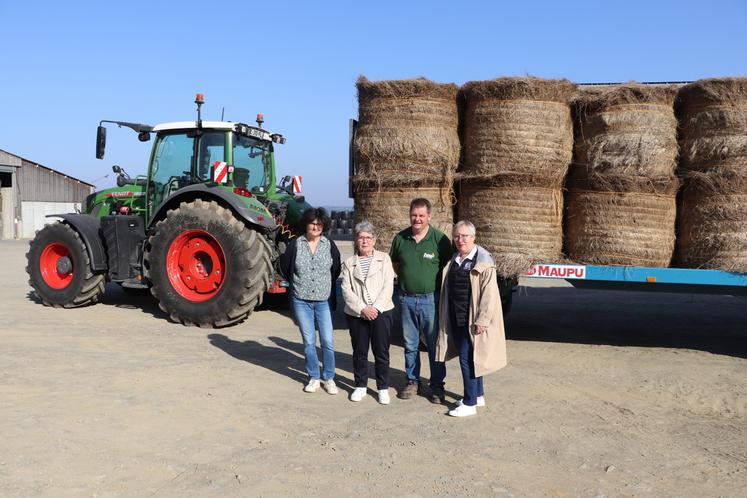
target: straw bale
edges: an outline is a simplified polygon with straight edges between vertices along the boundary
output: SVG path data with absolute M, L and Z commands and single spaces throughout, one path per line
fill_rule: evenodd
M 676 189 L 677 180 L 672 178 L 674 185 L 667 188 L 669 193 L 631 192 L 585 189 L 573 185 L 566 194 L 565 248 L 568 258 L 579 263 L 605 265 L 624 265 L 654 267 L 668 267 L 672 258 L 675 241 Z
M 536 182 L 533 186 L 521 185 L 521 178 L 494 178 L 488 183 L 472 180 L 462 182 L 458 201 L 459 218 L 471 221 L 477 229 L 477 241 L 493 254 L 499 276 L 509 278 L 526 272 L 532 264 L 539 262 L 551 263 L 562 260 L 562 222 L 563 198 L 561 188 Z
M 573 135 L 569 99 L 575 88 L 568 80 L 546 80 L 528 77 L 524 78 L 501 78 L 496 80 L 467 82 L 462 89 L 465 109 L 464 114 L 463 174 L 475 176 L 490 176 L 498 174 L 520 174 L 537 175 L 559 179 L 557 186 L 561 185 L 572 155 Z
M 679 90 L 675 107 L 679 122 L 680 136 L 680 171 L 706 171 L 727 167 L 735 167 L 747 172 L 747 77 L 740 78 L 724 78 L 701 80 L 684 86 Z
M 361 76 L 357 82 L 359 105 L 359 123 L 353 147 L 353 151 L 358 169 L 357 173 L 372 178 L 427 178 L 448 176 L 456 170 L 459 161 L 460 147 L 458 132 L 457 86 L 453 84 L 439 84 L 423 78 L 416 79 L 373 82 Z
M 652 177 L 671 177 L 676 170 L 678 149 L 677 138 L 677 122 L 674 114 L 673 105 L 676 89 L 672 86 L 654 86 L 630 83 L 601 88 L 582 89 L 573 97 L 574 131 L 574 163 L 571 168 L 577 176 L 596 174 L 602 175 Z
M 366 220 L 373 224 L 377 232 L 376 250 L 388 251 L 395 235 L 410 225 L 409 218 L 409 209 L 411 200 L 418 197 L 425 197 L 432 203 L 431 224 L 446 234 L 450 237 L 453 224 L 453 203 L 451 198 L 444 199 L 442 190 L 438 188 L 397 188 L 391 187 L 385 190 L 367 190 L 359 189 L 355 194 L 354 201 L 355 223 Z
M 685 185 L 681 194 L 678 216 L 678 234 L 676 260 L 677 266 L 688 268 L 704 268 L 740 272 L 747 272 L 747 174 L 736 168 L 720 168 L 706 172 L 688 172 L 685 177 Z

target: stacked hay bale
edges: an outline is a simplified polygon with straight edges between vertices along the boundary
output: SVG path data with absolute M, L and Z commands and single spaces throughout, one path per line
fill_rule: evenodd
M 439 84 L 423 78 L 418 79 L 372 82 L 361 76 L 357 82 L 359 105 L 359 123 L 353 146 L 353 152 L 357 169 L 353 178 L 355 223 L 365 219 L 373 223 L 379 233 L 377 249 L 387 251 L 396 233 L 409 225 L 409 204 L 414 197 L 426 197 L 432 204 L 432 225 L 450 234 L 453 218 L 452 180 L 459 161 L 460 147 L 458 132 L 457 86 L 453 84 Z
M 676 90 L 670 86 L 649 86 L 632 83 L 622 85 L 581 89 L 573 99 L 575 143 L 574 160 L 567 182 L 565 230 L 565 253 L 571 260 L 586 264 L 668 267 L 673 254 L 675 237 L 676 196 L 679 183 L 675 175 L 677 155 L 677 123 L 674 115 L 673 104 Z
M 460 184 L 458 203 L 460 218 L 472 221 L 476 227 L 480 244 L 490 250 L 496 260 L 498 273 L 503 277 L 512 277 L 524 272 L 536 261 L 553 262 L 562 259 L 562 186 L 572 154 L 573 136 L 569 100 L 576 86 L 566 80 L 546 80 L 530 77 L 467 82 L 462 89 L 464 103 L 463 164 L 458 176 Z
M 684 181 L 678 217 L 677 267 L 721 269 L 729 271 L 747 272 L 747 77 L 702 80 L 682 87 L 678 93 L 676 109 L 680 128 L 680 156 L 679 171 Z

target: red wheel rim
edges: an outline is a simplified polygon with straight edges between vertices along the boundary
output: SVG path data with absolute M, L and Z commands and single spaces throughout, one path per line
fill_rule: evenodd
M 181 234 L 172 242 L 167 253 L 166 268 L 168 277 L 174 289 L 183 297 L 191 301 L 199 302 L 209 300 L 219 292 L 225 279 L 226 266 L 224 253 L 220 245 L 213 236 L 203 230 L 190 230 Z
M 72 282 L 74 274 L 74 269 L 70 250 L 63 244 L 56 242 L 48 245 L 43 249 L 40 259 L 40 269 L 41 275 L 45 283 L 50 287 L 56 289 L 64 289 Z

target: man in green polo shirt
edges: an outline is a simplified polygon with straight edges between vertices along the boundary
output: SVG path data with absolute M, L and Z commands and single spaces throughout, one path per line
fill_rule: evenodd
M 420 369 L 419 340 L 421 334 L 425 337 L 431 373 L 430 382 L 431 392 L 429 398 L 432 403 L 444 403 L 444 395 L 445 363 L 435 361 L 435 349 L 438 327 L 438 314 L 437 310 L 442 268 L 447 264 L 453 253 L 453 246 L 446 235 L 430 225 L 431 217 L 431 203 L 425 198 L 415 198 L 410 204 L 410 227 L 400 232 L 394 237 L 390 251 L 390 256 L 399 279 L 400 294 L 399 299 L 405 351 L 405 365 L 407 377 L 407 385 L 399 393 L 400 398 L 409 399 L 417 394 L 420 380 Z

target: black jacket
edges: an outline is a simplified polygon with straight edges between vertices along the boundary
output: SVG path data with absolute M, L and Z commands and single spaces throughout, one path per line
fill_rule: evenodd
M 284 253 L 280 256 L 279 263 L 279 268 L 284 278 L 289 282 L 291 291 L 293 287 L 293 278 L 297 253 L 297 238 L 293 238 L 289 243 Z M 341 271 L 341 258 L 339 250 L 333 240 L 329 239 L 331 247 L 332 266 L 331 269 L 331 292 L 328 300 L 331 310 L 335 311 L 337 306 L 336 291 L 336 283 Z

